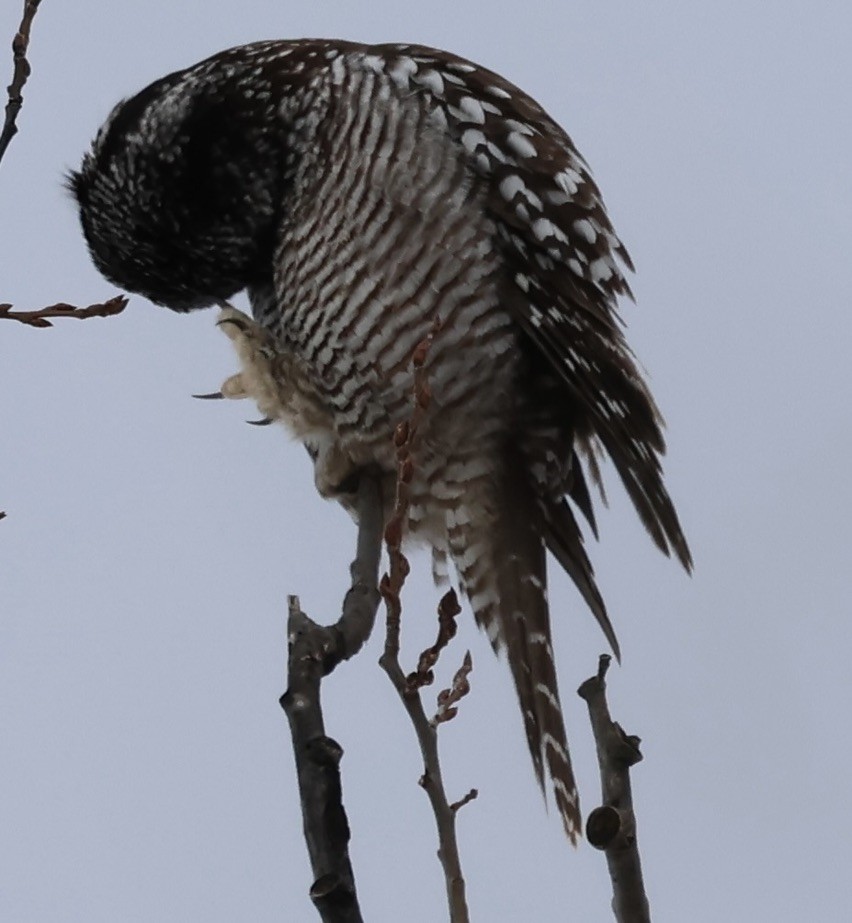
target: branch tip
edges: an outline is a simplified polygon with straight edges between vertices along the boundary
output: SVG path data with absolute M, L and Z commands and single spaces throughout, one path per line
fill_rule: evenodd
M 456 813 L 467 804 L 474 800 L 478 797 L 478 791 L 476 788 L 472 788 L 463 798 L 451 804 L 450 809 L 454 814 Z
M 641 759 L 638 736 L 626 734 L 618 723 L 612 720 L 606 697 L 605 677 L 611 662 L 610 655 L 601 655 L 596 675 L 586 680 L 578 690 L 578 694 L 586 701 L 596 745 L 602 789 L 602 805 L 591 812 L 587 820 L 586 834 L 590 844 L 605 852 L 613 891 L 612 907 L 617 923 L 650 923 L 650 913 L 643 880 L 636 835 L 636 827 L 629 768 Z
M 40 328 L 46 328 L 54 326 L 50 318 L 73 318 L 81 320 L 93 317 L 107 317 L 116 315 L 122 312 L 128 304 L 128 297 L 117 295 L 104 302 L 92 304 L 84 307 L 80 307 L 66 303 L 59 303 L 35 310 L 29 311 L 11 311 L 12 305 L 7 303 L 0 304 L 0 319 L 14 320 L 31 327 Z
M 32 23 L 41 0 L 26 0 L 20 24 L 12 42 L 13 62 L 13 74 L 11 82 L 7 88 L 7 101 L 2 130 L 0 130 L 0 160 L 1 162 L 12 139 L 18 131 L 16 121 L 23 104 L 23 88 L 32 71 L 26 56 L 28 48 Z

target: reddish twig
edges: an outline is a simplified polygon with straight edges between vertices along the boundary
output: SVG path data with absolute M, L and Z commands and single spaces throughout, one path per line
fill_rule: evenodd
M 470 692 L 470 686 L 468 677 L 473 668 L 471 653 L 467 650 L 462 665 L 454 676 L 450 688 L 442 690 L 438 696 L 438 710 L 432 720 L 433 725 L 444 723 L 453 719 L 458 712 L 457 703 Z
M 30 311 L 13 311 L 11 304 L 4 303 L 0 305 L 0 319 L 14 320 L 31 327 L 40 328 L 53 327 L 52 321 L 48 318 L 68 317 L 82 319 L 93 317 L 105 317 L 115 315 L 123 311 L 129 300 L 124 296 L 115 296 L 105 302 L 94 304 L 84 307 L 79 307 L 65 303 L 58 303 L 41 309 Z M 4 518 L 6 514 L 0 511 L 0 519 Z
M 16 121 L 23 104 L 22 90 L 31 72 L 31 68 L 26 56 L 29 43 L 31 26 L 41 0 L 26 0 L 21 22 L 12 42 L 13 58 L 13 78 L 7 89 L 8 99 L 5 109 L 4 123 L 0 136 L 0 161 L 1 161 L 12 139 L 18 130 Z
M 606 697 L 605 676 L 611 661 L 610 655 L 601 655 L 597 674 L 584 682 L 577 692 L 587 703 L 596 744 L 602 787 L 602 806 L 592 811 L 587 820 L 586 835 L 591 845 L 605 851 L 613 890 L 612 908 L 617 923 L 650 923 L 650 910 L 644 887 L 636 833 L 636 820 L 633 807 L 629 768 L 642 759 L 639 737 L 626 734 L 617 722 L 612 721 Z
M 442 598 L 438 606 L 438 619 L 439 625 L 438 634 L 435 644 L 422 652 L 418 661 L 417 669 L 407 677 L 407 685 L 412 691 L 427 685 L 431 685 L 434 680 L 433 668 L 437 662 L 441 652 L 455 635 L 457 631 L 456 618 L 461 610 L 454 590 L 450 589 Z
M 429 798 L 437 825 L 439 844 L 438 856 L 444 872 L 451 923 L 468 923 L 469 915 L 465 895 L 465 884 L 461 869 L 455 825 L 457 810 L 477 796 L 475 788 L 453 805 L 448 801 L 443 781 L 437 744 L 438 724 L 453 717 L 456 710 L 452 705 L 467 692 L 467 676 L 472 668 L 469 652 L 451 687 L 443 692 L 437 716 L 429 721 L 418 690 L 433 680 L 432 670 L 440 653 L 455 633 L 455 617 L 460 609 L 453 591 L 444 596 L 439 606 L 439 629 L 437 643 L 421 654 L 417 671 L 406 677 L 399 662 L 401 607 L 400 594 L 410 568 L 400 546 L 408 516 L 410 485 L 414 470 L 411 448 L 423 415 L 429 407 L 430 393 L 423 366 L 434 336 L 441 327 L 437 322 L 431 334 L 418 345 L 413 356 L 414 372 L 414 407 L 410 421 L 399 425 L 395 434 L 398 469 L 396 501 L 393 515 L 384 533 L 389 556 L 389 572 L 383 576 L 380 587 L 387 609 L 385 649 L 379 661 L 397 691 L 413 725 L 424 762 L 424 771 L 419 781 Z
M 123 311 L 129 302 L 126 296 L 115 296 L 102 303 L 98 303 L 83 307 L 76 306 L 65 303 L 58 303 L 41 309 L 30 311 L 11 311 L 12 304 L 0 304 L 0 319 L 14 320 L 32 327 L 45 328 L 54 326 L 49 318 L 69 318 L 84 319 L 92 317 L 106 317 L 115 315 Z

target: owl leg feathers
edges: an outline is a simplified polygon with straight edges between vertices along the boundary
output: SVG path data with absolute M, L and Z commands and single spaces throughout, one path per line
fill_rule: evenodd
M 310 398 L 311 390 L 304 385 L 307 373 L 294 355 L 282 349 L 268 331 L 243 312 L 223 302 L 217 324 L 233 344 L 242 370 L 224 381 L 218 396 L 230 399 L 253 399 L 263 416 L 262 422 L 281 422 L 304 443 L 314 463 L 315 486 L 322 497 L 338 499 L 345 495 L 353 502 L 358 486 L 359 470 L 342 450 L 334 437 L 331 414 L 318 397 Z

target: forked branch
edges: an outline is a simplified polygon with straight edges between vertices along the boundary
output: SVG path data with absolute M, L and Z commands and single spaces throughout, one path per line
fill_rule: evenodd
M 360 480 L 357 499 L 359 528 L 356 557 L 351 566 L 351 586 L 345 597 L 342 614 L 337 623 L 329 627 L 318 625 L 301 611 L 297 597 L 289 597 L 288 636 L 288 689 L 279 701 L 289 720 L 296 763 L 304 832 L 314 878 L 310 891 L 311 898 L 324 923 L 358 923 L 362 920 L 348 848 L 350 833 L 342 796 L 339 766 L 343 751 L 339 744 L 325 733 L 320 694 L 321 680 L 341 662 L 353 656 L 364 644 L 372 630 L 379 601 L 377 586 L 382 537 L 382 511 L 381 488 L 378 480 L 365 474 Z

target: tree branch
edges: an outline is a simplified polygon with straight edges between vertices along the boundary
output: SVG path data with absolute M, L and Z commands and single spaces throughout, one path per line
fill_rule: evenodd
M 477 789 L 472 789 L 460 800 L 451 804 L 447 797 L 442 776 L 438 746 L 438 724 L 449 719 L 440 712 L 430 720 L 426 714 L 417 685 L 405 676 L 399 661 L 399 612 L 394 601 L 389 600 L 389 584 L 383 584 L 383 591 L 388 607 L 388 627 L 386 644 L 380 663 L 396 689 L 413 725 L 424 762 L 424 771 L 419 783 L 428 796 L 436 822 L 439 842 L 438 857 L 444 873 L 451 923 L 470 923 L 465 894 L 465 883 L 461 867 L 455 823 L 458 810 L 478 795 Z M 468 651 L 464 663 L 455 676 L 463 675 L 464 683 L 471 666 L 470 655 Z M 457 606 L 454 592 L 450 591 L 441 602 L 441 606 L 448 602 Z M 442 696 L 451 695 L 453 690 L 445 690 Z
M 0 133 L 0 160 L 1 162 L 12 139 L 18 130 L 16 121 L 23 104 L 22 90 L 31 72 L 31 68 L 26 56 L 29 43 L 31 26 L 41 0 L 26 0 L 21 22 L 12 42 L 13 58 L 13 74 L 12 81 L 7 88 L 8 100 L 6 105 L 3 127 Z
M 587 703 L 596 746 L 601 777 L 603 805 L 592 811 L 587 820 L 586 835 L 592 845 L 605 851 L 613 890 L 612 908 L 617 923 L 650 923 L 650 909 L 644 887 L 636 833 L 636 821 L 633 806 L 629 767 L 642 760 L 639 737 L 626 734 L 617 722 L 612 721 L 606 697 L 605 676 L 611 661 L 610 655 L 600 655 L 598 674 L 585 681 L 577 692 Z
M 352 582 L 344 600 L 342 615 L 335 625 L 327 627 L 316 624 L 301 611 L 297 596 L 289 597 L 288 634 L 288 688 L 279 701 L 289 720 L 296 763 L 305 837 L 314 878 L 310 896 L 324 923 L 362 923 L 353 872 L 348 852 L 350 832 L 342 798 L 339 766 L 343 751 L 339 744 L 325 734 L 320 695 L 321 680 L 343 660 L 350 658 L 360 650 L 372 630 L 379 601 L 377 584 L 382 538 L 382 502 L 380 481 L 367 473 L 360 478 L 357 501 L 359 526 L 356 557 L 350 568 Z
M 411 448 L 421 419 L 429 404 L 430 397 L 423 367 L 434 333 L 440 328 L 437 324 L 431 335 L 418 345 L 413 360 L 415 369 L 414 408 L 410 421 L 399 425 L 395 434 L 398 467 L 397 492 L 394 514 L 385 531 L 390 563 L 389 572 L 382 579 L 380 587 L 387 609 L 385 649 L 379 661 L 396 689 L 413 725 L 424 763 L 420 784 L 428 795 L 437 826 L 439 842 L 438 854 L 444 873 L 451 923 L 468 923 L 469 917 L 456 835 L 455 822 L 458 810 L 478 795 L 475 788 L 453 805 L 448 801 L 442 777 L 437 741 L 438 725 L 454 717 L 456 710 L 453 704 L 468 692 L 467 677 L 472 667 L 469 651 L 450 688 L 439 695 L 439 712 L 430 720 L 426 715 L 418 689 L 433 682 L 433 668 L 441 651 L 456 632 L 455 618 L 460 610 L 454 591 L 450 590 L 439 603 L 439 631 L 436 643 L 421 654 L 417 670 L 406 678 L 399 661 L 401 615 L 402 609 L 400 593 L 409 570 L 408 563 L 400 548 L 409 506 L 409 487 L 414 469 Z
M 58 303 L 41 309 L 30 311 L 11 311 L 12 305 L 7 303 L 0 304 L 0 319 L 14 320 L 29 326 L 40 328 L 53 327 L 52 321 L 47 318 L 68 318 L 84 319 L 92 317 L 103 317 L 112 316 L 122 312 L 127 305 L 128 301 L 127 296 L 115 296 L 105 302 L 93 304 L 85 307 L 79 307 L 65 303 Z

